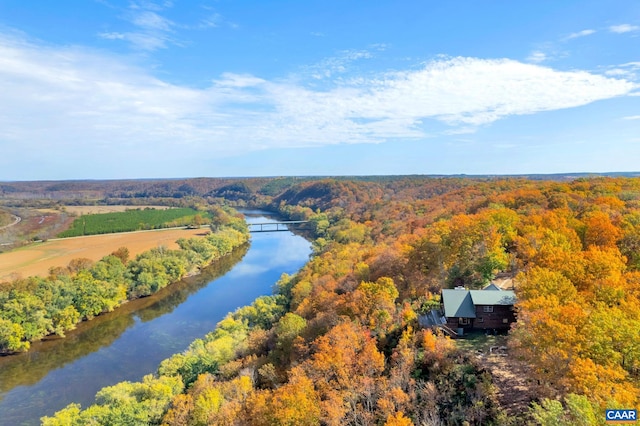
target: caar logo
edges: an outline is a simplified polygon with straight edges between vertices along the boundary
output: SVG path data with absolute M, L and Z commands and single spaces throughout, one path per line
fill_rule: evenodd
M 630 424 L 636 423 L 637 419 L 637 411 L 634 409 L 610 409 L 605 412 L 606 419 L 606 423 L 611 424 L 617 424 L 632 423 Z

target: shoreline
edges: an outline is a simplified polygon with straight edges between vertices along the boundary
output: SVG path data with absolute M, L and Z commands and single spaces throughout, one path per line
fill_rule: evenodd
M 95 319 L 109 313 L 115 312 L 129 302 L 154 296 L 163 290 L 169 288 L 185 279 L 196 277 L 202 274 L 203 270 L 213 266 L 220 261 L 231 255 L 238 249 L 246 245 L 250 245 L 251 238 L 250 233 L 247 231 L 242 233 L 247 238 L 242 244 L 233 245 L 228 253 L 225 253 L 213 259 L 204 266 L 195 266 L 195 269 L 187 272 L 177 280 L 170 282 L 164 286 L 149 294 L 131 298 L 127 296 L 127 298 L 119 302 L 110 310 L 106 310 L 90 317 L 86 317 L 79 321 L 74 323 L 73 327 L 67 329 L 61 334 L 51 333 L 46 335 L 39 339 L 30 340 L 24 341 L 29 344 L 29 349 L 14 351 L 0 350 L 0 356 L 3 357 L 28 353 L 31 351 L 31 344 L 46 341 L 52 341 L 66 338 L 66 333 L 75 330 L 78 325 Z M 29 276 L 24 280 L 27 280 L 33 277 L 47 279 L 47 277 Z M 193 238 L 205 238 L 206 236 L 194 237 Z M 180 248 L 176 250 L 184 251 Z M 106 254 L 103 258 L 110 255 Z M 150 251 L 146 250 L 143 253 Z

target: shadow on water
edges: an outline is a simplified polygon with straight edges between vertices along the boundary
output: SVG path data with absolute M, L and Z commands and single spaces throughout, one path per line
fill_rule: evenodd
M 27 386 L 37 383 L 50 372 L 111 344 L 126 330 L 136 323 L 136 316 L 141 322 L 146 322 L 171 312 L 192 294 L 226 273 L 246 255 L 249 245 L 244 245 L 195 276 L 188 277 L 163 289 L 154 295 L 128 302 L 112 312 L 104 314 L 78 325 L 76 329 L 68 332 L 65 338 L 53 337 L 33 344 L 29 352 L 8 356 L 0 357 L 0 402 L 6 392 L 17 386 Z

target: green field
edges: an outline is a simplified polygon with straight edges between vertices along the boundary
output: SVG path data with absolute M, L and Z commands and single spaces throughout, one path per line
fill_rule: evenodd
M 157 210 L 153 209 L 135 210 L 129 210 L 122 212 L 83 215 L 75 220 L 69 229 L 59 234 L 60 238 L 80 236 L 154 229 L 182 226 L 189 225 L 197 223 L 196 215 L 199 215 L 203 223 L 209 222 L 210 217 L 207 212 L 199 212 L 190 208 L 174 208 L 176 209 Z

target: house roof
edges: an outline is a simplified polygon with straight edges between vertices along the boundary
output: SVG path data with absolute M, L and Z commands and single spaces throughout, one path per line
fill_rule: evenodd
M 442 300 L 444 307 L 444 312 L 446 317 L 475 318 L 475 308 L 470 294 L 468 290 L 462 290 L 442 289 Z
M 511 305 L 515 304 L 515 293 L 512 291 L 497 291 L 475 290 L 470 290 L 469 292 L 474 305 Z
M 490 290 L 501 291 L 503 290 L 494 283 L 492 283 L 481 289 L 484 290 Z
M 491 285 L 482 290 L 442 289 L 442 301 L 444 308 L 445 317 L 476 318 L 475 311 L 475 305 L 514 305 L 516 300 L 514 291 L 503 291 L 493 285 Z

